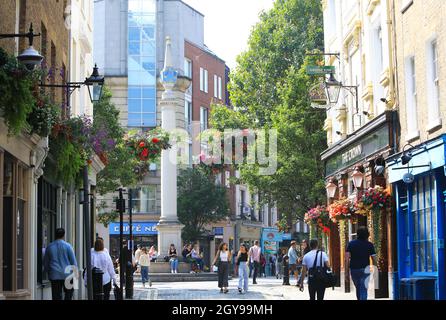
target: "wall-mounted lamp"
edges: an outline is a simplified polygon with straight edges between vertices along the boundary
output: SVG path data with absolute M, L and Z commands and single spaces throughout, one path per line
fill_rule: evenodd
M 376 175 L 381 176 L 384 174 L 385 168 L 385 163 L 383 158 L 377 158 L 375 161 L 374 172 L 375 170 Z
M 411 152 L 410 151 L 406 151 L 406 148 L 409 146 L 413 148 L 414 147 L 410 144 L 406 144 L 403 148 L 403 153 L 401 157 L 401 161 L 402 165 L 405 165 L 409 163 L 413 156 Z
M 336 192 L 337 188 L 337 185 L 333 182 L 336 182 L 332 179 L 330 179 L 330 180 L 326 186 L 327 195 L 330 199 L 335 197 Z
M 362 188 L 362 184 L 364 176 L 364 175 L 361 171 L 359 167 L 356 167 L 354 170 L 353 174 L 352 172 L 352 177 L 353 183 L 356 189 L 358 189 Z

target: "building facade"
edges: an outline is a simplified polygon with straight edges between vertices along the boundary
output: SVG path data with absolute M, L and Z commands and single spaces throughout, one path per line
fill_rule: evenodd
M 324 128 L 327 132 L 328 148 L 320 156 L 324 163 L 326 183 L 334 184 L 337 188 L 334 197 L 328 199 L 328 204 L 337 199 L 346 198 L 355 201 L 366 188 L 377 186 L 389 187 L 388 170 L 378 170 L 378 166 L 382 166 L 386 158 L 398 151 L 398 124 L 395 109 L 394 52 L 392 20 L 392 1 L 356 0 L 323 0 L 325 52 L 334 54 L 326 56 L 325 64 L 335 66 L 336 70 L 333 76 L 343 84 L 338 99 L 327 105 L 327 117 Z M 382 234 L 380 243 L 383 258 L 379 273 L 379 282 L 369 288 L 374 289 L 375 297 L 388 297 L 393 290 L 394 262 L 394 215 L 390 213 L 381 222 Z M 346 243 L 356 237 L 356 231 L 359 226 L 371 226 L 371 216 L 360 218 L 356 224 L 349 221 L 341 234 L 335 224 L 330 232 L 329 253 L 334 272 L 340 276 L 339 283 L 348 293 L 351 289 L 350 277 L 344 277 L 345 255 Z M 360 174 L 362 183 L 356 187 L 353 180 L 353 173 Z M 377 236 L 372 233 L 372 240 Z
M 394 13 L 396 48 L 395 63 L 397 71 L 398 106 L 401 129 L 401 139 L 398 153 L 386 160 L 389 170 L 389 179 L 392 184 L 396 204 L 397 230 L 397 258 L 395 285 L 400 289 L 394 291 L 394 299 L 446 299 L 444 242 L 445 234 L 445 192 L 446 188 L 445 171 L 445 137 L 444 117 L 446 113 L 446 103 L 442 98 L 446 91 L 446 23 L 444 17 L 446 13 L 446 3 L 439 1 L 395 0 L 394 5 Z

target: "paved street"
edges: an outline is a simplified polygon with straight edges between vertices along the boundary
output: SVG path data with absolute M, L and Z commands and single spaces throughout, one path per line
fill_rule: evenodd
M 260 278 L 257 285 L 251 285 L 252 279 L 250 279 L 250 285 L 248 294 L 239 294 L 237 290 L 238 278 L 229 281 L 229 294 L 224 294 L 220 293 L 216 282 L 175 282 L 153 283 L 152 288 L 143 288 L 142 283 L 135 283 L 135 287 L 134 298 L 140 300 L 309 300 L 308 292 L 306 286 L 304 292 L 300 292 L 295 286 L 282 286 L 282 280 L 278 280 L 274 278 Z M 354 291 L 350 293 L 343 293 L 338 287 L 334 290 L 328 289 L 325 294 L 326 300 L 355 300 L 355 295 Z

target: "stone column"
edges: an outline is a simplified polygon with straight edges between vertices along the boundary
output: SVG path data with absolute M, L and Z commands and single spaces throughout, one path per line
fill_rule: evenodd
M 158 229 L 158 250 L 161 255 L 166 255 L 170 244 L 174 244 L 179 252 L 181 249 L 181 231 L 184 226 L 179 222 L 177 214 L 177 165 L 172 159 L 170 155 L 171 151 L 176 153 L 176 148 L 174 145 L 172 149 L 162 151 L 161 166 L 161 217 L 157 227 Z M 176 113 L 178 102 L 184 100 L 184 92 L 190 84 L 190 79 L 178 75 L 178 71 L 172 66 L 171 51 L 171 42 L 169 37 L 166 37 L 165 65 L 161 75 L 161 83 L 165 90 L 162 95 L 160 103 L 161 113 L 162 128 L 169 132 L 177 128 L 176 121 Z

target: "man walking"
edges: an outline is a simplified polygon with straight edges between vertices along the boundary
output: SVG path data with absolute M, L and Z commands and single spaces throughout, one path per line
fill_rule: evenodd
M 369 235 L 369 230 L 365 227 L 359 227 L 357 233 L 357 240 L 349 241 L 346 252 L 346 259 L 347 263 L 346 267 L 347 273 L 349 269 L 356 291 L 357 300 L 367 300 L 367 287 L 366 283 L 370 273 L 370 258 L 371 256 L 373 265 L 377 265 L 375 248 L 373 244 L 368 241 Z
M 299 284 L 297 281 L 297 269 L 298 257 L 299 259 L 296 242 L 295 240 L 291 241 L 291 245 L 288 251 L 289 263 L 289 270 L 296 280 L 296 286 L 300 285 Z
M 260 265 L 260 261 L 261 249 L 259 246 L 259 241 L 255 239 L 254 245 L 249 249 L 249 253 L 250 261 L 253 265 L 253 284 L 257 284 L 256 279 L 259 271 Z
M 52 295 L 52 300 L 62 300 L 62 290 L 64 293 L 64 300 L 72 300 L 74 290 L 73 287 L 73 280 L 71 280 L 67 287 L 66 278 L 71 275 L 69 273 L 77 271 L 77 263 L 73 249 L 71 245 L 63 240 L 65 235 L 65 230 L 62 228 L 58 228 L 55 235 L 56 240 L 49 244 L 45 251 L 44 260 L 44 269 L 51 283 Z M 70 271 L 69 267 L 73 267 Z M 77 274 L 75 274 L 75 278 L 77 278 Z
M 307 253 L 304 257 L 302 262 L 303 268 L 301 277 L 299 281 L 300 290 L 303 291 L 303 282 L 308 271 L 309 275 L 308 280 L 308 285 L 310 300 L 316 300 L 316 295 L 318 300 L 324 300 L 324 296 L 326 288 L 324 284 L 314 277 L 315 272 L 316 272 L 315 268 L 324 267 L 329 268 L 328 257 L 324 251 L 318 250 L 318 240 L 315 239 L 310 241 L 310 247 L 311 251 Z

